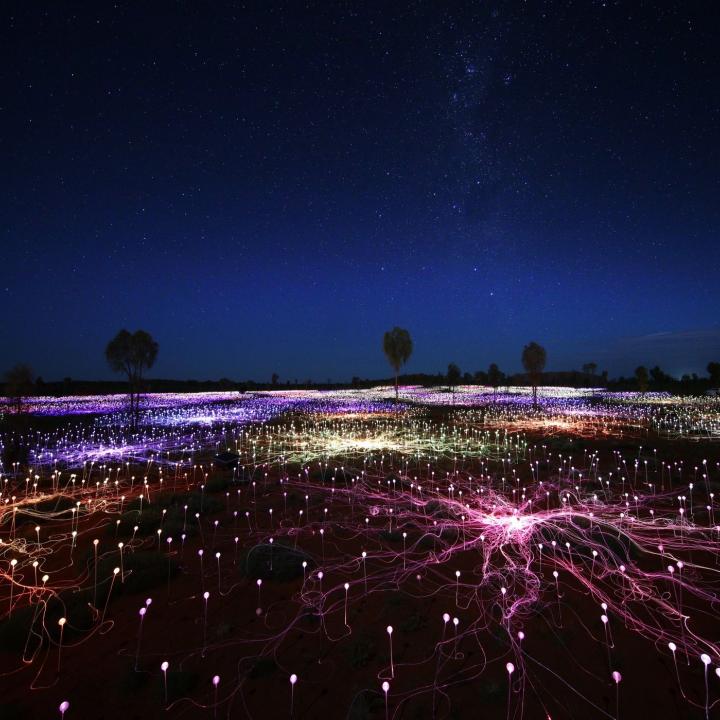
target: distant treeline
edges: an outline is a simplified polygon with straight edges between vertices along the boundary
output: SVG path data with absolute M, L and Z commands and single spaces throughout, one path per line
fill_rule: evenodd
M 313 389 L 362 389 L 392 385 L 395 378 L 370 379 L 355 377 L 349 382 L 315 381 L 311 379 L 281 379 L 276 376 L 269 382 L 237 381 L 226 378 L 202 381 L 196 380 L 143 379 L 141 392 L 176 392 L 181 393 L 223 391 L 245 392 L 250 391 Z M 127 383 L 121 380 L 99 381 L 77 380 L 70 378 L 47 383 L 39 376 L 31 387 L 26 387 L 27 395 L 44 395 L 60 397 L 72 395 L 127 394 Z M 540 386 L 599 387 L 617 391 L 634 391 L 638 389 L 637 377 L 608 379 L 607 373 L 596 374 L 579 371 L 542 372 Z M 702 394 L 715 385 L 710 377 L 700 377 L 696 374 L 675 378 L 656 367 L 648 371 L 648 391 L 667 391 L 689 394 Z M 448 376 L 443 373 L 432 374 L 417 373 L 401 375 L 398 379 L 401 385 L 439 386 L 448 385 Z M 517 373 L 509 376 L 502 375 L 497 387 L 526 386 L 530 384 L 527 374 Z M 487 372 L 463 373 L 459 383 L 469 385 L 491 385 Z M 2 395 L 8 394 L 6 384 L 0 384 Z

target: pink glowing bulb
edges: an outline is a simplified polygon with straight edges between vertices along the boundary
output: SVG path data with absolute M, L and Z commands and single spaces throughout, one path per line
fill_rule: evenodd
M 167 676 L 167 672 L 169 665 L 168 661 L 164 661 L 161 665 L 161 670 L 163 673 L 164 695 L 165 699 L 165 704 L 167 707 L 168 701 L 168 693 Z
M 390 659 L 390 663 L 391 677 L 394 678 L 394 671 L 393 652 L 392 635 L 393 631 L 393 627 L 389 624 L 386 629 L 388 634 L 389 641 Z
M 61 702 L 59 706 L 59 710 L 61 714 L 61 718 L 63 718 L 65 713 L 66 713 L 70 706 L 70 702 L 66 700 Z
M 213 685 L 216 687 L 218 686 L 220 681 L 220 677 L 219 675 L 215 675 L 212 680 Z
M 297 675 L 293 673 L 290 675 L 289 680 L 291 687 L 291 701 L 290 714 L 291 718 L 294 717 L 294 687 L 297 681 Z
M 613 671 L 612 675 L 612 679 L 614 680 L 616 684 L 619 684 L 622 679 L 621 673 L 617 671 Z
M 515 668 L 514 664 L 510 662 L 509 661 L 506 665 L 506 669 L 509 675 L 510 675 L 514 672 Z

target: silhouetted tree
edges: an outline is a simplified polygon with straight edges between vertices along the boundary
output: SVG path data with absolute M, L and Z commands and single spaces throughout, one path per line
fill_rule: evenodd
M 107 362 L 113 371 L 126 374 L 128 379 L 131 417 L 136 424 L 139 416 L 139 390 L 144 370 L 152 367 L 156 359 L 159 347 L 157 343 L 147 331 L 139 330 L 132 334 L 123 328 L 106 346 L 105 355 Z
M 34 382 L 34 375 L 32 370 L 29 365 L 20 363 L 16 365 L 7 371 L 4 378 L 6 384 L 5 391 L 7 396 L 14 401 L 16 412 L 21 412 L 24 398 L 32 393 Z
M 413 344 L 409 332 L 405 329 L 396 326 L 390 331 L 385 332 L 383 339 L 383 350 L 385 355 L 395 374 L 395 391 L 397 400 L 399 395 L 398 386 L 398 377 L 400 368 L 404 365 L 412 354 Z
M 273 373 L 271 378 L 271 382 L 272 386 L 278 386 L 279 376 L 277 373 Z
M 656 365 L 650 370 L 649 374 L 652 381 L 655 385 L 661 385 L 666 384 L 672 382 L 673 378 L 662 371 L 660 367 Z
M 461 372 L 459 367 L 455 363 L 451 363 L 448 365 L 447 376 L 447 382 L 450 390 L 454 392 L 457 385 L 458 385 L 461 378 Z
M 635 371 L 635 378 L 640 392 L 644 393 L 648 390 L 649 377 L 647 368 L 643 366 L 638 366 Z
M 534 341 L 524 347 L 522 354 L 522 363 L 525 370 L 528 375 L 533 391 L 533 405 L 537 408 L 537 387 L 546 363 L 546 352 L 544 348 Z
M 501 385 L 503 378 L 503 374 L 500 370 L 497 364 L 491 362 L 487 373 L 488 383 L 493 387 L 494 395 L 495 396 L 497 392 L 497 388 Z
M 720 385 L 720 362 L 709 362 L 707 366 L 707 371 L 710 377 L 711 384 L 714 386 Z
M 587 374 L 594 376 L 596 372 L 597 368 L 597 364 L 593 362 L 589 362 L 582 366 L 582 371 Z

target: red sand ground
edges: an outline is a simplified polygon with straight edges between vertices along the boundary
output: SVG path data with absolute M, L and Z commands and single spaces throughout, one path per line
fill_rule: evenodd
M 386 625 L 393 624 L 395 674 L 389 697 L 390 716 L 398 720 L 433 717 L 431 691 L 401 704 L 397 701 L 416 688 L 433 683 L 435 661 L 426 662 L 442 632 L 441 613 L 457 614 L 465 624 L 471 611 L 455 608 L 453 594 L 419 599 L 424 581 L 410 580 L 400 589 L 362 595 L 362 573 L 349 578 L 325 576 L 324 588 L 353 582 L 348 622 L 353 634 L 335 642 L 323 637 L 311 616 L 285 631 L 298 612 L 297 597 L 303 578 L 288 582 L 265 581 L 262 590 L 263 614 L 256 613 L 258 595 L 255 581 L 232 567 L 234 530 L 224 511 L 205 519 L 209 527 L 216 518 L 222 523 L 215 548 L 210 549 L 206 531 L 205 588 L 210 591 L 206 652 L 202 655 L 202 594 L 197 557 L 198 536 L 186 541 L 181 573 L 171 581 L 169 600 L 165 583 L 139 595 L 119 594 L 110 603 L 107 618 L 113 622 L 101 631 L 68 641 L 63 648 L 61 673 L 56 673 L 58 647 L 46 644 L 32 664 L 23 665 L 18 654 L 0 647 L 0 718 L 56 718 L 61 700 L 71 701 L 66 719 L 140 718 L 290 718 L 290 673 L 299 675 L 294 698 L 296 720 L 329 720 L 350 717 L 384 718 L 385 710 L 380 687 L 389 665 Z M 526 653 L 565 677 L 567 685 L 533 661 L 514 689 L 510 717 L 520 717 L 520 700 L 524 718 L 595 718 L 603 715 L 579 696 L 583 695 L 614 717 L 615 693 L 603 644 L 589 640 L 587 627 L 599 639 L 602 633 L 596 602 L 579 588 L 566 585 L 561 629 L 551 603 L 524 624 Z M 701 707 L 693 707 L 680 696 L 671 655 L 615 622 L 613 628 L 615 644 L 613 667 L 621 668 L 620 718 L 702 718 L 705 695 L 702 672 L 697 659 L 678 658 L 684 692 Z M 436 695 L 436 718 L 508 718 L 506 661 L 513 660 L 500 633 L 484 632 L 462 639 L 455 658 L 447 659 L 439 676 L 440 683 L 454 683 Z M 658 457 L 696 462 L 698 458 L 719 459 L 716 445 L 643 438 L 643 444 L 658 448 Z M 164 708 L 161 661 L 198 675 L 187 697 Z M 101 537 L 104 550 L 113 547 L 114 518 L 107 518 L 108 529 L 99 533 L 95 517 L 81 522 L 76 559 L 89 551 L 93 537 Z M 364 546 L 360 540 L 329 528 L 325 537 L 326 555 L 358 557 Z M 154 598 L 144 623 L 139 674 L 133 671 L 139 612 L 146 596 Z M 466 552 L 446 571 L 451 586 L 458 567 L 467 583 L 478 561 L 476 553 Z M 376 696 L 367 714 L 347 715 L 353 699 L 365 688 Z M 249 672 L 266 645 L 264 637 L 285 634 L 276 644 L 273 660 Z M 343 632 L 342 596 L 335 612 L 327 616 L 327 636 L 340 637 Z M 306 530 L 300 536 L 299 547 L 319 559 L 321 553 L 319 537 Z M 240 555 L 257 541 L 241 521 L 238 525 Z M 614 440 L 578 441 L 578 445 L 608 453 L 615 447 Z M 218 595 L 215 549 L 222 551 L 222 595 Z M 484 655 L 488 662 L 482 674 L 463 675 Z M 720 624 L 698 630 L 710 637 L 720 638 Z M 212 676 L 219 674 L 218 706 L 214 707 Z M 269 495 L 258 492 L 257 508 L 268 508 Z M 711 697 L 717 697 L 718 678 L 710 677 Z M 246 492 L 239 509 L 254 508 Z M 68 530 L 68 523 L 56 523 L 51 531 Z M 76 580 L 66 571 L 63 576 L 69 586 Z M 528 441 L 546 443 L 548 438 L 538 437 Z M 276 478 L 271 474 L 268 487 L 273 489 Z M 158 545 L 150 537 L 144 546 Z M 397 543 L 384 546 L 398 551 Z

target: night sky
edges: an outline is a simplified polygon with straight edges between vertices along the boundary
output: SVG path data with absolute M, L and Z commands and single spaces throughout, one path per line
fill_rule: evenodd
M 494 360 L 506 371 L 519 371 L 522 345 L 535 339 L 548 349 L 548 370 L 572 369 L 592 360 L 615 376 L 645 362 L 673 373 L 703 372 L 708 360 L 720 359 L 720 55 L 720 24 L 711 3 L 561 2 L 193 3 L 24 2 L 2 3 L 0 129 L 3 168 L 0 276 L 0 367 L 27 361 L 44 379 L 112 377 L 102 355 L 106 342 L 122 327 L 150 330 L 161 346 L 153 377 L 203 378 L 328 380 L 389 376 L 380 345 L 383 331 L 397 324 L 409 329 L 416 344 L 407 371 L 438 373 L 454 360 L 465 371 L 484 369 Z

